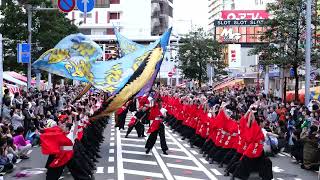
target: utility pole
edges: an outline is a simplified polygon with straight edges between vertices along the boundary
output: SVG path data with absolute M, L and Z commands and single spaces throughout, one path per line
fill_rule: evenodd
M 311 67 L 310 63 L 311 57 L 311 0 L 307 0 L 307 4 L 306 23 L 306 39 L 305 62 L 306 66 L 305 85 L 305 105 L 307 105 L 309 104 L 310 96 L 310 75 Z
M 0 34 L 0 116 L 2 113 L 2 105 L 3 101 L 2 103 L 3 95 L 3 55 L 2 57 L 3 53 L 2 38 L 2 34 Z
M 32 55 L 31 51 L 32 47 L 31 48 L 32 34 L 32 6 L 28 4 L 26 6 L 28 17 L 28 42 L 30 46 L 30 53 L 28 65 L 27 80 L 27 86 L 28 92 L 31 85 L 31 58 L 32 60 L 31 53 Z

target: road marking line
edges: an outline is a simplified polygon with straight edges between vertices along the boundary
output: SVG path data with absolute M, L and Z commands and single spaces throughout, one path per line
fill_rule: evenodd
M 220 176 L 223 174 L 221 173 L 216 169 L 210 169 L 215 175 Z
M 140 147 L 145 148 L 145 145 L 129 144 L 123 143 L 122 142 L 122 146 L 133 147 Z
M 191 153 L 195 155 L 199 155 L 197 154 L 199 153 L 194 150 L 190 150 Z
M 111 136 L 114 136 L 114 132 L 113 133 L 112 131 Z
M 303 180 L 300 178 L 294 178 L 294 180 Z
M 162 157 L 172 158 L 179 159 L 190 160 L 193 159 L 187 156 L 170 155 L 167 155 L 161 154 Z
M 278 153 L 279 156 L 284 157 L 285 157 L 285 155 L 281 153 Z
M 142 164 L 153 165 L 157 165 L 157 163 L 153 161 L 140 160 L 132 159 L 123 158 L 123 162 L 132 163 Z
M 175 176 L 173 177 L 177 180 L 203 180 L 205 179 L 194 178 L 182 176 Z
M 164 176 L 165 176 L 167 180 L 174 180 L 173 176 L 172 175 L 165 164 L 163 160 L 160 156 L 157 150 L 155 149 L 157 148 L 153 148 L 152 150 L 153 154 L 157 161 L 164 174 Z M 146 138 L 145 138 L 146 140 L 148 139 Z
M 110 143 L 110 147 L 114 147 L 115 143 Z
M 109 153 L 111 154 L 114 153 L 114 149 L 109 149 Z
M 288 153 L 284 152 L 281 153 L 286 156 L 290 157 L 292 156 Z
M 277 180 L 285 180 L 282 178 L 277 178 Z
M 116 138 L 112 137 L 111 136 L 110 141 L 114 141 L 115 139 Z
M 183 152 L 183 150 L 176 148 L 171 148 L 170 146 L 169 151 L 179 151 Z M 156 146 L 156 150 L 157 149 L 161 150 L 161 147 L 160 146 Z
M 143 171 L 133 170 L 124 169 L 124 173 L 127 174 L 135 175 L 144 176 L 151 177 L 160 178 L 164 178 L 164 176 L 160 173 L 156 173 Z
M 183 146 L 188 147 L 190 147 L 190 145 L 185 143 L 184 142 Z
M 97 167 L 96 173 L 99 174 L 105 173 L 104 172 L 104 167 Z
M 175 137 L 179 136 L 177 134 L 173 134 L 174 138 Z
M 109 157 L 108 161 L 110 162 L 114 162 L 114 157 Z
M 210 163 L 203 158 L 200 158 L 200 161 L 204 164 L 208 164 Z
M 166 142 L 166 144 L 175 145 L 175 143 L 173 142 Z M 156 143 L 160 144 L 160 141 L 156 141 Z
M 126 138 L 122 138 L 123 141 L 127 141 L 140 142 L 145 142 L 145 140 L 144 139 L 140 139 Z
M 152 155 L 151 151 L 149 154 L 147 154 L 144 152 L 135 151 L 131 151 L 123 150 L 122 153 L 128 154 L 132 154 L 143 155 L 147 155 L 151 156 Z
M 174 138 L 173 137 L 170 133 L 167 133 L 172 139 L 180 149 L 182 149 L 185 154 L 192 159 L 192 160 L 207 176 L 210 180 L 218 180 L 206 167 L 201 164 L 201 162 L 199 162 L 197 158 L 194 158 L 196 157 L 191 154 L 193 153 L 191 153 L 180 143 Z M 185 178 L 184 180 L 186 180 Z
M 31 154 L 33 150 L 28 150 L 27 155 Z
M 120 180 L 124 180 L 124 171 L 123 167 L 122 152 L 121 139 L 120 132 L 115 133 L 117 134 L 117 179 Z
M 114 172 L 114 166 L 109 166 L 108 169 L 108 174 L 113 174 Z
M 173 168 L 177 168 L 187 170 L 203 171 L 198 167 L 185 165 L 181 165 L 169 163 L 167 163 L 167 166 Z
M 114 132 L 115 131 L 112 127 L 111 131 Z
M 23 159 L 17 159 L 16 164 L 20 163 L 22 160 Z

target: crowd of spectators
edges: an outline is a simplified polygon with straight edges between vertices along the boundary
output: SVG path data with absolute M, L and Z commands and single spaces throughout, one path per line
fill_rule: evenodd
M 73 86 L 62 86 L 54 90 L 46 91 L 40 91 L 32 89 L 27 92 L 16 93 L 13 95 L 10 94 L 8 88 L 4 90 L 3 102 L 0 123 L 0 172 L 9 172 L 13 170 L 14 165 L 18 159 L 28 159 L 28 151 L 34 146 L 38 146 L 40 142 L 39 138 L 43 128 L 55 126 L 60 118 L 67 118 L 72 116 L 71 113 L 70 108 L 76 105 L 77 110 L 81 111 L 83 116 L 87 113 L 92 113 L 96 110 L 94 105 L 97 103 L 95 99 L 87 103 L 85 107 L 83 105 L 76 102 L 72 102 L 73 100 L 82 88 Z
M 262 130 L 265 136 L 264 150 L 267 155 L 274 156 L 280 152 L 291 156 L 293 162 L 300 164 L 301 168 L 309 170 L 319 170 L 320 160 L 320 102 L 313 100 L 307 105 L 291 102 L 284 103 L 281 98 L 270 96 L 256 92 L 255 88 L 246 87 L 240 90 L 235 89 L 231 89 L 219 92 L 215 92 L 209 89 L 205 90 L 197 89 L 199 90 L 185 88 L 183 89 L 175 89 L 168 87 L 163 87 L 161 91 L 169 91 L 163 94 L 171 94 L 178 97 L 182 100 L 189 99 L 189 102 L 195 102 L 199 104 L 205 104 L 204 108 L 209 112 L 216 112 L 222 102 L 226 102 L 229 104 L 227 107 L 229 114 L 233 119 L 239 120 L 247 111 L 251 105 L 253 105 L 258 114 L 259 121 L 263 121 Z

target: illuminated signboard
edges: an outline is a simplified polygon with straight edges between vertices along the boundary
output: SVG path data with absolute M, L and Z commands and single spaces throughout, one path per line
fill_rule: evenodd
M 266 28 L 262 26 L 265 20 L 269 18 L 269 13 L 264 10 L 224 10 L 221 14 L 221 20 L 214 20 L 215 32 L 215 36 L 216 40 L 222 43 L 261 43 L 260 39 L 266 29 Z
M 231 19 L 235 20 L 248 19 L 268 19 L 269 17 L 269 13 L 267 11 L 263 10 L 223 10 L 221 16 L 222 19 L 224 20 Z

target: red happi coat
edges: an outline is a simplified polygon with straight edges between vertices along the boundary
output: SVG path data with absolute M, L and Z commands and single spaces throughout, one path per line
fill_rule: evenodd
M 244 132 L 244 137 L 246 141 L 247 143 L 248 141 L 248 148 L 244 151 L 244 155 L 250 158 L 257 158 L 261 156 L 263 152 L 263 145 L 265 138 L 260 126 L 258 124 L 255 120 L 252 123 L 251 127 L 246 130 L 246 132 Z
M 162 114 L 160 110 L 160 107 L 157 105 L 153 106 L 150 110 L 149 116 L 148 118 L 149 120 L 153 120 L 153 121 L 147 133 L 152 133 L 158 130 L 159 129 L 162 122 L 162 120 L 160 116 L 162 116 Z
M 197 134 L 201 136 L 202 138 L 206 139 L 209 133 L 209 123 L 210 119 L 208 115 L 208 113 L 204 112 L 203 113 L 201 117 L 201 121 L 200 119 L 201 124 L 197 129 Z
M 55 129 L 54 131 L 50 130 L 40 135 L 40 139 L 42 148 L 42 153 L 45 154 L 55 155 L 55 159 L 48 165 L 53 168 L 60 167 L 66 164 L 73 156 L 73 142 L 67 136 L 68 134 L 64 132 L 60 129 L 60 130 Z
M 138 98 L 139 107 L 137 108 L 142 109 L 145 105 L 149 105 L 150 103 L 150 101 L 149 101 L 147 96 L 143 96 Z
M 225 114 L 224 110 L 220 110 L 218 114 L 215 119 L 216 119 L 216 124 L 217 132 L 216 136 L 215 141 L 214 140 L 216 146 L 220 147 L 223 146 L 224 142 L 227 137 L 227 132 L 223 129 L 225 129 L 225 123 L 228 119 L 227 115 Z
M 235 145 L 233 145 L 238 143 L 238 125 L 236 121 L 231 118 L 228 118 L 225 124 L 224 128 L 225 130 L 228 134 L 224 142 L 223 147 L 224 148 L 229 149 L 234 148 Z
M 248 127 L 247 128 L 248 115 L 246 116 L 244 116 L 240 119 L 239 124 L 239 134 L 238 139 L 239 139 L 238 143 L 237 152 L 241 154 L 245 153 L 244 152 L 247 148 L 247 142 L 246 142 L 244 137 L 244 133 Z

